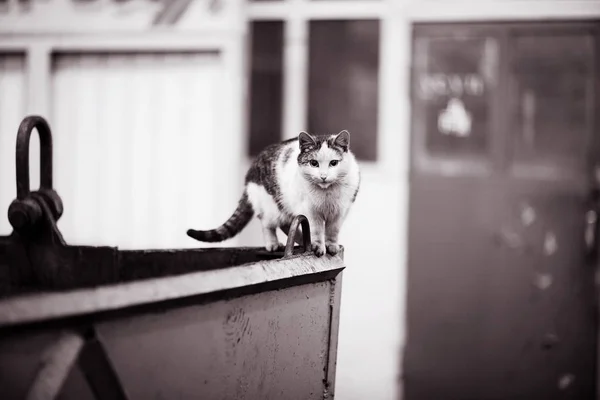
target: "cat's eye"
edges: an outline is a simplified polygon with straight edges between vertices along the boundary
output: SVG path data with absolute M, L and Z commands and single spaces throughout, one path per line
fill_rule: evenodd
M 314 160 L 311 160 L 310 163 L 311 166 L 314 167 L 318 167 L 319 165 L 318 161 Z
M 330 161 L 330 166 L 334 167 L 335 166 L 337 165 L 339 161 L 337 160 L 334 160 Z

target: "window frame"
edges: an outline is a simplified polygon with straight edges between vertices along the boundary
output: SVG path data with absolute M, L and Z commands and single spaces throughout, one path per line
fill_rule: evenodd
M 555 32 L 559 30 L 561 34 L 570 33 L 591 33 L 596 39 L 596 59 L 600 45 L 600 19 L 596 17 L 578 21 L 555 20 L 551 21 L 528 20 L 524 21 L 454 22 L 426 22 L 413 24 L 413 36 L 411 50 L 411 59 L 414 54 L 416 42 L 421 38 L 446 37 L 457 34 L 471 37 L 496 38 L 499 47 L 498 56 L 498 92 L 493 96 L 490 113 L 490 148 L 486 162 L 458 160 L 449 157 L 435 158 L 429 155 L 423 145 L 422 132 L 417 132 L 411 140 L 411 165 L 424 172 L 452 176 L 487 176 L 500 173 L 515 176 L 528 176 L 532 174 L 543 179 L 572 179 L 579 175 L 574 171 L 565 170 L 563 165 L 554 168 L 541 164 L 535 160 L 526 168 L 512 154 L 515 133 L 512 129 L 512 109 L 501 105 L 510 104 L 514 100 L 515 78 L 511 71 L 514 52 L 511 46 L 511 40 L 517 37 Z M 421 121 L 417 121 L 418 115 L 413 108 L 410 115 L 411 130 L 421 131 Z M 592 127 L 596 134 L 591 134 L 591 145 L 599 148 L 597 127 Z M 414 86 L 413 82 L 416 76 L 416 65 L 411 61 L 411 91 Z M 600 102 L 594 96 L 592 105 L 597 110 Z M 416 94 L 411 92 L 411 104 L 417 104 Z M 598 60 L 594 60 L 593 68 L 597 68 Z M 600 84 L 596 73 L 596 87 Z M 589 160 L 589 163 L 599 161 Z
M 390 61 L 390 49 L 395 47 L 394 54 L 401 53 L 402 45 L 390 45 L 389 38 L 402 39 L 402 35 L 396 34 L 399 24 L 392 23 L 398 14 L 391 12 L 398 2 L 393 0 L 280 0 L 265 2 L 249 2 L 247 15 L 250 21 L 271 20 L 280 20 L 284 21 L 283 78 L 283 111 L 281 133 L 281 140 L 296 137 L 300 131 L 307 130 L 308 125 L 309 27 L 311 21 L 325 20 L 332 21 L 364 20 L 379 20 L 379 56 L 378 83 L 377 144 L 375 161 L 358 160 L 367 171 L 374 169 L 379 171 L 387 165 L 387 170 L 399 158 L 393 153 L 394 147 L 382 139 L 385 127 L 390 126 L 388 114 L 382 105 L 391 103 L 387 99 L 392 88 L 389 84 L 391 79 L 381 79 L 385 75 L 392 75 L 393 64 L 383 62 L 383 60 Z M 251 81 L 249 75 L 246 80 Z

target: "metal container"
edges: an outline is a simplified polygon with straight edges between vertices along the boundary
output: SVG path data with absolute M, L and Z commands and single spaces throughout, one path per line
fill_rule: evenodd
M 193 399 L 304 400 L 333 398 L 343 263 L 342 255 L 317 257 L 310 253 L 310 230 L 306 217 L 298 216 L 292 225 L 285 252 L 269 253 L 259 248 L 225 248 L 182 250 L 124 251 L 109 247 L 68 246 L 55 225 L 62 214 L 62 202 L 52 187 L 52 141 L 49 127 L 42 117 L 27 117 L 20 126 L 17 141 L 17 198 L 9 208 L 9 219 L 15 231 L 9 236 L 0 238 L 0 398 L 4 400 L 21 399 Z M 41 160 L 41 189 L 31 192 L 29 186 L 29 137 L 34 126 L 40 134 Z M 303 245 L 294 248 L 294 239 L 302 225 Z

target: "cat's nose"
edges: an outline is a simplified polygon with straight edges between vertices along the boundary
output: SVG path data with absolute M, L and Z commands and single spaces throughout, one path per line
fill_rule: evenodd
M 327 176 L 321 176 L 322 181 L 325 182 L 327 178 Z

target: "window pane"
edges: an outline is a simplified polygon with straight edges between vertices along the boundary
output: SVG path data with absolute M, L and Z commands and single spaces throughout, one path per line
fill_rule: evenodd
M 492 90 L 496 80 L 498 46 L 495 39 L 482 37 L 464 37 L 460 38 L 421 39 L 417 41 L 415 58 L 416 62 L 416 97 L 418 125 L 424 129 L 425 147 L 430 155 L 449 156 L 453 157 L 470 156 L 482 157 L 489 151 L 490 133 L 490 125 Z
M 517 106 L 513 107 L 514 154 L 518 161 L 543 162 L 580 164 L 585 161 L 586 147 L 592 123 L 592 100 L 594 85 L 593 72 L 593 37 L 584 35 L 544 36 L 527 36 L 515 38 L 513 44 L 514 58 L 512 69 L 515 84 L 515 98 L 511 103 Z
M 249 155 L 255 156 L 268 145 L 281 140 L 282 111 L 283 99 L 282 87 L 283 71 L 283 35 L 284 25 L 282 21 L 257 21 L 251 23 L 251 36 L 250 89 L 249 144 Z
M 358 159 L 372 161 L 377 159 L 378 126 L 377 121 L 378 108 L 379 20 L 354 20 L 352 21 L 311 21 L 309 29 L 309 69 L 308 102 L 308 128 L 310 133 L 321 134 L 337 133 L 345 128 L 351 132 L 351 147 Z

